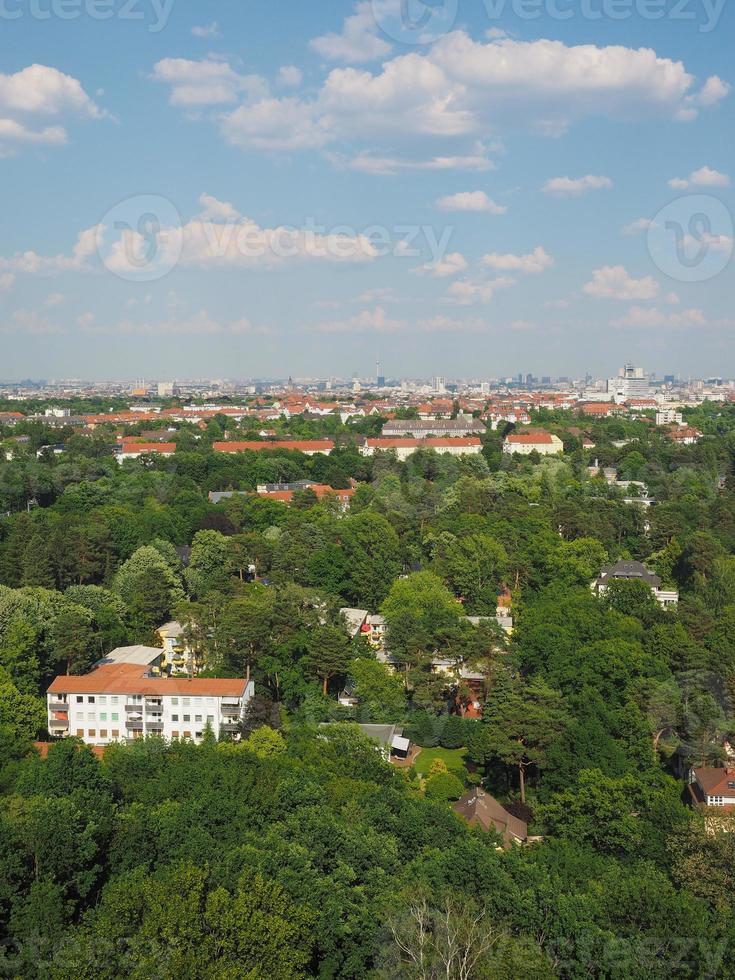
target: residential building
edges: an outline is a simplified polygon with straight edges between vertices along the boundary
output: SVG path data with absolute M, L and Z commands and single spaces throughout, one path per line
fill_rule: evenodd
M 535 431 L 526 433 L 512 433 L 506 437 L 503 446 L 503 453 L 526 455 L 536 452 L 540 455 L 551 455 L 563 453 L 563 443 L 559 437 L 544 431 Z
M 642 581 L 647 585 L 658 602 L 665 607 L 677 606 L 678 600 L 678 591 L 674 589 L 661 589 L 661 577 L 648 570 L 641 562 L 626 560 L 621 560 L 613 565 L 603 567 L 598 578 L 594 580 L 591 587 L 599 595 L 604 595 L 612 581 L 629 580 Z
M 393 420 L 386 423 L 382 430 L 382 436 L 386 438 L 408 436 L 416 438 L 426 438 L 432 436 L 462 436 L 481 435 L 486 432 L 486 426 L 479 420 L 470 415 L 459 415 L 456 419 L 400 420 Z
M 502 837 L 506 848 L 528 842 L 528 828 L 527 823 L 509 812 L 492 796 L 484 790 L 477 788 L 469 791 L 453 805 L 454 811 L 472 826 L 478 826 L 487 832 L 494 830 Z
M 272 441 L 222 441 L 213 443 L 214 452 L 234 454 L 250 451 L 255 452 L 267 450 L 285 450 L 298 451 L 310 456 L 320 454 L 329 456 L 334 448 L 334 441 L 325 439 L 323 440 L 294 440 Z
M 126 460 L 134 460 L 145 454 L 168 457 L 174 455 L 176 448 L 176 444 L 172 442 L 139 442 L 132 440 L 126 440 L 114 448 L 115 454 L 119 463 L 123 463 Z
M 169 739 L 190 739 L 198 743 L 209 730 L 216 738 L 229 736 L 239 738 L 240 724 L 254 692 L 254 684 L 244 679 L 179 678 L 162 675 L 160 666 L 165 652 L 158 648 L 132 647 L 115 650 L 86 675 L 68 675 L 56 677 L 47 691 L 48 728 L 51 735 L 58 737 L 77 736 L 90 745 L 104 745 L 154 735 Z
M 398 460 L 403 461 L 419 449 L 433 450 L 438 453 L 458 456 L 465 455 L 479 455 L 482 451 L 482 444 L 479 438 L 473 437 L 451 437 L 447 438 L 367 438 L 361 446 L 360 451 L 363 456 L 372 456 L 379 451 L 394 451 Z
M 689 789 L 694 804 L 725 808 L 729 810 L 735 809 L 735 768 L 729 766 L 725 768 L 702 767 L 691 770 L 689 777 Z
M 680 445 L 693 445 L 700 441 L 702 437 L 702 433 L 694 427 L 682 426 L 673 430 L 667 434 L 668 438 Z
M 674 424 L 681 425 L 683 421 L 683 414 L 680 412 L 673 409 L 661 409 L 656 412 L 655 420 L 656 426 L 662 426 Z

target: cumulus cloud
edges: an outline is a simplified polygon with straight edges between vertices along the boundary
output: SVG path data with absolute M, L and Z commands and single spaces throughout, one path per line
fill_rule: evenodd
M 583 291 L 589 296 L 598 299 L 631 300 L 646 300 L 656 298 L 660 292 L 660 285 L 651 275 L 638 279 L 632 278 L 623 266 L 606 266 L 594 271 L 592 275 L 592 280 L 583 287 Z
M 8 292 L 13 286 L 15 282 L 15 274 L 7 272 L 0 274 L 0 293 Z
M 541 246 L 537 246 L 531 253 L 524 255 L 489 253 L 482 257 L 482 266 L 501 272 L 517 272 L 523 274 L 538 274 L 553 266 L 555 261 Z
M 391 333 L 406 329 L 406 321 L 390 318 L 382 306 L 376 306 L 375 308 L 366 310 L 346 319 L 319 324 L 314 328 L 317 332 L 328 333 L 355 333 L 368 332 Z
M 405 172 L 436 171 L 449 171 L 484 172 L 496 169 L 496 164 L 487 156 L 484 148 L 479 148 L 477 152 L 465 155 L 445 156 L 437 156 L 424 160 L 409 159 L 396 157 L 382 157 L 367 153 L 361 153 L 351 159 L 345 160 L 335 155 L 330 155 L 330 160 L 338 166 L 358 172 L 382 176 L 393 176 Z
M 436 278 L 445 278 L 458 274 L 466 269 L 468 265 L 467 261 L 463 255 L 458 252 L 454 252 L 445 255 L 438 260 L 426 263 L 412 270 L 415 274 L 426 275 Z
M 640 234 L 647 231 L 653 226 L 654 222 L 648 218 L 639 218 L 622 227 L 621 233 L 626 236 L 632 236 Z
M 511 287 L 517 282 L 513 277 L 502 276 L 491 280 L 476 280 L 464 279 L 453 282 L 445 295 L 444 300 L 447 304 L 465 306 L 489 303 L 498 290 Z
M 340 33 L 330 33 L 316 38 L 310 41 L 310 47 L 326 60 L 348 63 L 368 62 L 387 56 L 392 46 L 379 36 L 376 15 L 376 7 L 381 4 L 381 0 L 362 0 L 356 4 L 355 12 L 345 19 Z
M 652 49 L 588 45 L 569 46 L 554 40 L 521 41 L 507 38 L 476 42 L 463 31 L 452 31 L 427 48 L 388 58 L 385 41 L 373 32 L 370 4 L 361 1 L 342 35 L 328 35 L 313 42 L 324 58 L 350 60 L 356 56 L 387 58 L 376 71 L 355 67 L 332 68 L 317 93 L 275 99 L 263 93 L 241 97 L 238 107 L 218 118 L 224 137 L 235 145 L 265 150 L 319 148 L 340 142 L 381 141 L 387 144 L 437 137 L 447 140 L 481 139 L 503 127 L 520 126 L 555 136 L 582 120 L 599 116 L 628 121 L 665 118 L 687 120 L 728 93 L 722 81 L 706 80 L 701 88 L 682 63 L 658 56 Z M 232 102 L 241 83 L 225 71 L 221 62 L 192 62 L 168 58 L 157 66 L 153 76 L 172 85 L 172 99 L 181 105 Z M 205 64 L 203 80 L 186 77 L 203 70 L 195 65 Z
M 95 225 L 79 233 L 77 240 L 70 254 L 61 253 L 53 256 L 47 256 L 41 255 L 32 250 L 16 254 L 8 258 L 0 257 L 0 269 L 30 274 L 50 274 L 62 272 L 88 271 L 93 268 L 91 260 L 97 249 L 97 237 L 101 226 Z
M 494 201 L 483 191 L 476 191 L 472 192 L 461 192 L 438 199 L 436 205 L 440 210 L 449 212 L 454 211 L 482 212 L 497 215 L 505 214 L 508 208 L 498 204 Z
M 205 194 L 199 199 L 205 210 L 178 228 L 160 228 L 152 239 L 128 228 L 109 242 L 108 229 L 103 229 L 99 235 L 107 269 L 126 275 L 133 274 L 146 264 L 146 257 L 153 251 L 156 262 L 163 268 L 172 268 L 176 263 L 184 267 L 215 268 L 240 268 L 273 267 L 289 261 L 308 260 L 341 263 L 372 261 L 378 256 L 377 250 L 367 237 L 359 233 L 330 232 L 283 226 L 264 228 L 252 219 L 242 215 L 229 203 Z
M 67 140 L 67 132 L 64 126 L 58 123 L 51 125 L 45 124 L 50 117 L 75 116 L 93 119 L 102 119 L 106 114 L 87 94 L 77 79 L 49 66 L 34 64 L 12 74 L 0 74 L 0 156 L 6 156 L 16 151 L 20 146 L 32 144 L 51 145 L 63 145 Z
M 611 326 L 619 328 L 655 328 L 666 327 L 671 328 L 698 327 L 706 325 L 706 319 L 702 311 L 694 308 L 685 310 L 679 313 L 666 313 L 656 308 L 648 307 L 632 306 L 624 316 L 611 321 Z
M 672 189 L 685 190 L 691 187 L 730 187 L 730 181 L 729 175 L 710 168 L 706 165 L 701 168 L 691 173 L 688 178 L 672 178 L 668 183 Z
M 287 88 L 294 88 L 300 86 L 303 80 L 303 73 L 301 69 L 296 66 L 290 65 L 283 66 L 279 69 L 277 77 L 277 82 L 280 87 Z
M 210 59 L 192 60 L 181 58 L 165 58 L 156 63 L 151 76 L 154 81 L 165 83 L 170 86 L 170 103 L 179 107 L 196 108 L 233 103 L 243 96 L 252 99 L 264 97 L 268 91 L 267 82 L 259 75 L 243 75 L 235 71 L 227 62 Z
M 593 190 L 606 189 L 612 188 L 613 182 L 609 177 L 603 176 L 587 175 L 580 178 L 558 177 L 548 180 L 541 189 L 544 193 L 562 197 L 579 197 Z
M 191 34 L 195 37 L 203 39 L 218 38 L 221 36 L 217 20 L 205 25 L 196 25 L 191 28 Z
M 236 336 L 241 335 L 267 335 L 277 332 L 267 325 L 254 324 L 247 316 L 229 321 L 221 321 L 213 317 L 204 309 L 197 313 L 188 317 L 180 317 L 159 321 L 140 321 L 124 320 L 112 323 L 97 324 L 92 319 L 79 324 L 83 331 L 88 334 L 117 336 L 124 335 L 142 336 L 157 335 L 203 336 L 218 335 Z

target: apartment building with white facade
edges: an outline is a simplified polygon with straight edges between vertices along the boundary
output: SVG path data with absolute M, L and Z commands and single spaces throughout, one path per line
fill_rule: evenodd
M 115 650 L 88 674 L 77 676 L 57 676 L 47 691 L 48 730 L 52 737 L 77 736 L 90 745 L 105 745 L 115 742 L 126 742 L 152 734 L 168 739 L 189 739 L 199 743 L 208 729 L 216 737 L 237 737 L 248 704 L 254 693 L 254 684 L 244 679 L 213 679 L 166 676 L 160 673 L 161 648 L 133 647 Z

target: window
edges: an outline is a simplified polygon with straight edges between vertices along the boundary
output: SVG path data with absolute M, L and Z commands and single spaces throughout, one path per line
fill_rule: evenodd
M 183 733 L 183 737 L 186 738 L 190 738 L 191 736 L 191 732 L 189 731 L 184 731 Z
M 84 702 L 84 697 L 81 695 L 77 695 L 76 698 L 76 703 L 80 704 Z
M 118 704 L 118 696 L 111 696 L 111 704 L 116 705 Z
M 88 732 L 88 737 L 92 738 L 96 737 L 96 731 L 93 729 L 89 729 Z
M 186 722 L 190 722 L 190 715 L 188 714 L 184 714 L 183 717 L 183 721 Z
M 100 732 L 100 737 L 103 738 L 107 738 L 108 734 L 107 730 L 105 729 L 101 729 Z
M 190 706 L 190 698 L 186 697 L 185 696 L 182 700 L 183 706 L 187 707 Z
M 106 704 L 107 700 L 107 696 L 102 695 L 100 696 L 99 696 L 98 700 L 100 704 Z
M 87 721 L 90 722 L 95 722 L 96 720 L 96 713 L 93 711 L 87 713 Z
M 76 731 L 76 736 L 80 738 L 84 738 L 84 731 L 83 729 L 79 729 L 77 730 Z
M 171 737 L 174 738 L 179 738 L 179 732 L 177 731 L 172 731 L 171 733 Z
M 100 712 L 99 719 L 101 721 L 107 721 L 107 712 Z
M 118 738 L 119 736 L 119 730 L 112 730 L 111 734 L 112 736 L 112 738 Z
M 95 703 L 95 696 L 91 695 L 88 698 L 88 703 L 92 704 Z
M 200 731 L 196 732 L 195 733 L 195 738 L 197 739 L 201 739 L 202 737 L 202 732 Z
M 171 704 L 174 705 L 178 705 L 179 701 L 178 697 L 172 697 L 171 700 Z
M 212 725 L 214 724 L 214 715 L 207 715 L 207 724 Z
M 116 722 L 119 720 L 119 713 L 117 712 L 112 712 L 111 715 L 111 721 Z
M 171 717 L 172 722 L 177 722 L 179 721 L 179 717 L 178 714 L 172 714 Z
M 202 716 L 201 714 L 197 714 L 196 716 L 195 714 L 195 722 L 200 723 L 202 722 Z

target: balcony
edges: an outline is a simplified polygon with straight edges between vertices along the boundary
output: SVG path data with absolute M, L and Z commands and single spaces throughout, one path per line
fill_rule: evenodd
M 153 718 L 151 719 L 146 719 L 146 728 L 149 730 L 162 730 L 164 725 L 163 718 Z
M 228 732 L 235 732 L 239 730 L 240 725 L 239 721 L 236 721 L 231 719 L 223 718 L 220 722 L 220 730 Z
M 142 717 L 136 719 L 128 718 L 125 722 L 125 727 L 128 729 L 132 729 L 137 730 L 142 732 L 143 726 L 143 721 Z
M 145 710 L 147 714 L 149 712 L 158 713 L 162 712 L 163 708 L 163 704 L 162 699 L 158 701 L 147 701 L 145 704 Z
M 67 701 L 52 699 L 49 703 L 49 709 L 53 711 L 58 710 L 68 711 L 69 705 Z
M 142 702 L 137 703 L 125 703 L 125 710 L 128 711 L 141 713 L 143 708 Z
M 240 715 L 242 705 L 239 700 L 232 702 L 221 702 L 221 713 L 229 715 L 235 714 Z

